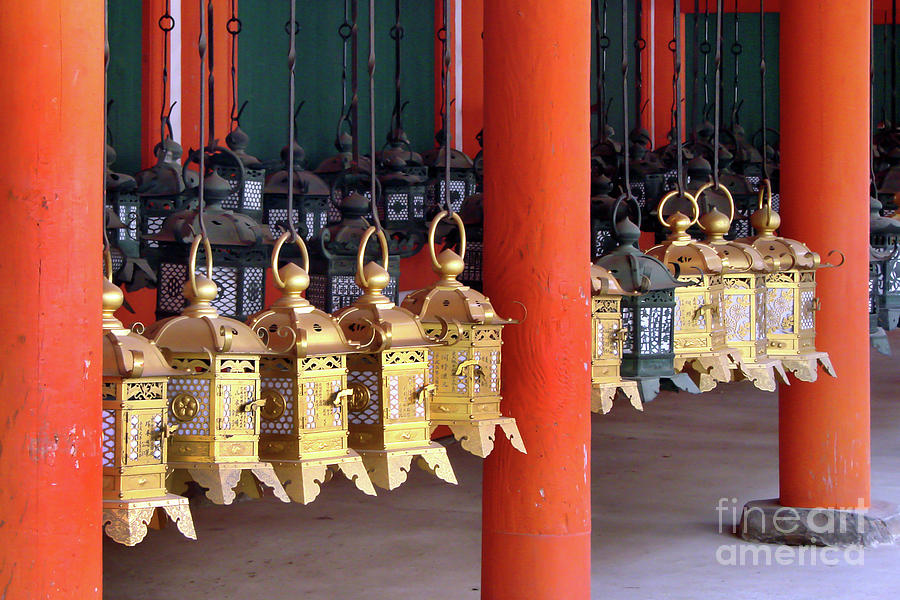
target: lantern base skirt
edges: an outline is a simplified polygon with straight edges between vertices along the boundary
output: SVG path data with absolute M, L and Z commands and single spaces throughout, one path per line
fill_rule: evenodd
M 897 328 L 900 323 L 900 308 L 889 308 L 882 306 L 878 306 L 878 325 L 888 331 Z
M 148 527 L 157 509 L 162 509 L 185 537 L 195 540 L 197 539 L 191 514 L 188 499 L 174 494 L 168 494 L 162 497 L 138 500 L 104 500 L 103 505 L 103 528 L 105 533 L 116 542 L 129 546 L 133 546 L 141 542 L 148 533 Z
M 261 483 L 271 488 L 276 497 L 284 502 L 291 501 L 281 484 L 271 464 L 262 462 L 210 464 L 196 463 L 175 462 L 169 461 L 168 466 L 178 471 L 182 469 L 188 477 L 207 490 L 205 494 L 209 500 L 216 504 L 225 505 L 231 504 L 236 498 L 235 488 L 239 485 L 242 473 L 248 470 Z
M 740 361 L 740 353 L 733 349 L 727 348 L 721 350 L 689 355 L 676 355 L 674 364 L 676 371 L 689 373 L 701 392 L 711 391 L 720 382 L 726 383 L 733 381 L 732 367 Z
M 734 381 L 739 381 L 745 379 L 751 381 L 755 387 L 761 390 L 771 392 L 775 391 L 779 379 L 782 383 L 789 384 L 788 378 L 781 360 L 770 358 L 758 358 L 753 361 L 740 360 L 736 367 L 734 374 Z
M 793 374 L 797 379 L 807 382 L 813 382 L 817 380 L 818 376 L 817 367 L 820 363 L 825 372 L 832 377 L 837 377 L 836 373 L 834 369 L 827 353 L 814 351 L 792 356 L 785 356 L 780 358 L 785 369 Z
M 662 388 L 673 391 L 683 391 L 694 394 L 699 394 L 700 390 L 687 373 L 675 373 L 671 375 L 652 377 L 633 377 L 623 378 L 624 381 L 633 381 L 637 384 L 640 395 L 640 399 L 643 404 L 652 401 L 659 393 Z
M 523 453 L 528 454 L 514 418 L 510 417 L 496 417 L 467 421 L 445 420 L 430 420 L 432 434 L 437 426 L 443 425 L 450 428 L 456 440 L 460 442 L 462 448 L 468 452 L 482 458 L 487 457 L 493 450 L 496 437 L 496 429 L 499 427 L 506 438 L 515 449 Z
M 605 414 L 609 413 L 613 406 L 613 401 L 617 397 L 619 390 L 627 398 L 632 406 L 637 410 L 642 411 L 643 407 L 641 400 L 641 394 L 636 381 L 626 380 L 621 380 L 617 382 L 605 383 L 595 383 L 592 387 L 592 404 L 591 408 L 592 412 Z
M 424 470 L 449 483 L 457 484 L 457 480 L 444 447 L 436 442 L 431 442 L 426 445 L 394 450 L 358 450 L 362 458 L 372 483 L 381 488 L 388 490 L 392 490 L 403 484 L 406 480 L 414 458 L 418 466 Z
M 744 506 L 739 530 L 742 538 L 750 542 L 792 545 L 811 545 L 845 547 L 851 546 L 870 547 L 900 543 L 900 509 L 897 505 L 882 501 L 873 501 L 870 508 L 859 510 L 846 510 L 823 508 L 785 507 L 776 499 L 750 501 Z
M 274 461 L 272 465 L 287 494 L 292 501 L 303 504 L 309 504 L 317 498 L 321 490 L 321 485 L 330 480 L 335 471 L 340 471 L 361 491 L 368 495 L 377 495 L 361 457 L 354 450 L 349 450 L 348 454 L 338 457 L 315 458 L 292 461 Z
M 871 347 L 881 354 L 888 356 L 892 354 L 889 341 L 886 334 L 885 330 L 878 326 L 875 330 L 870 332 L 870 341 Z

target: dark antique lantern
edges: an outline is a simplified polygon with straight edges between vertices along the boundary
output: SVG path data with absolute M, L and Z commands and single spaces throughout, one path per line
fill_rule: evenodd
M 396 306 L 390 299 L 382 294 L 390 279 L 387 268 L 389 260 L 387 240 L 383 233 L 372 226 L 364 234 L 359 244 L 356 284 L 366 292 L 349 306 L 337 312 L 335 317 L 349 342 L 359 344 L 359 352 L 349 355 L 347 360 L 349 385 L 353 392 L 349 409 L 350 446 L 359 452 L 375 485 L 388 490 L 396 488 L 405 481 L 413 460 L 423 469 L 450 483 L 457 483 L 444 446 L 430 440 L 431 395 L 436 387 L 431 381 L 429 350 L 440 343 L 428 337 L 420 319 L 407 310 Z M 363 266 L 366 244 L 373 234 L 377 235 L 381 250 L 381 265 L 373 261 Z
M 885 331 L 878 323 L 878 302 L 879 290 L 883 288 L 884 264 L 886 258 L 870 247 L 869 272 L 869 319 L 870 341 L 872 348 L 884 355 L 891 355 L 890 344 Z
M 326 228 L 331 212 L 331 191 L 328 185 L 317 175 L 303 168 L 304 151 L 300 145 L 295 142 L 293 152 L 294 156 L 293 183 L 293 193 L 297 199 L 293 213 L 293 224 L 300 228 L 307 241 L 319 235 L 322 229 Z M 270 175 L 266 182 L 264 197 L 264 222 L 269 228 L 273 238 L 277 238 L 283 229 L 287 229 L 288 215 L 287 203 L 288 183 L 291 176 L 287 167 L 289 150 L 285 147 L 281 153 L 285 168 Z
M 127 256 L 134 258 L 140 256 L 140 240 L 139 221 L 140 204 L 136 190 L 137 184 L 133 177 L 112 171 L 112 165 L 116 159 L 116 153 L 113 147 L 107 143 L 106 151 L 105 188 L 107 205 L 110 206 L 124 226 L 118 229 L 115 241 L 116 246 Z
M 722 320 L 725 328 L 727 345 L 740 353 L 735 373 L 736 379 L 742 377 L 751 380 L 757 388 L 767 391 L 776 391 L 776 372 L 783 383 L 789 383 L 780 360 L 768 356 L 766 332 L 766 276 L 772 269 L 755 247 L 739 242 L 726 240 L 724 236 L 729 232 L 735 211 L 728 188 L 722 187 L 722 192 L 729 201 L 730 215 L 725 215 L 714 207 L 700 218 L 699 225 L 706 233 L 705 243 L 713 248 L 728 264 L 722 275 L 724 287 L 722 309 Z M 711 183 L 699 190 L 698 196 L 702 196 L 715 185 Z
M 873 251 L 879 258 L 881 277 L 879 278 L 880 284 L 875 291 L 878 311 L 878 325 L 888 331 L 897 328 L 900 317 L 900 221 L 880 216 L 881 203 L 873 197 L 870 201 L 870 242 Z
M 464 271 L 466 247 L 465 225 L 456 213 L 450 215 L 459 233 L 459 254 L 448 248 L 436 255 L 434 237 L 438 223 L 449 214 L 442 210 L 430 224 L 428 246 L 433 269 L 441 278 L 429 287 L 412 292 L 404 300 L 402 307 L 418 316 L 430 336 L 436 336 L 452 322 L 455 330 L 449 337 L 450 344 L 431 348 L 431 381 L 435 387 L 430 403 L 432 432 L 439 424 L 448 426 L 464 450 L 485 458 L 493 450 L 497 427 L 515 448 L 525 454 L 525 447 L 514 418 L 503 416 L 501 412 L 501 340 L 503 327 L 514 322 L 496 315 L 488 297 L 458 282 L 457 277 Z
M 104 278 L 103 300 L 102 460 L 103 464 L 103 528 L 106 534 L 119 543 L 132 546 L 143 540 L 156 510 L 160 509 L 175 523 L 182 534 L 194 540 L 196 536 L 187 498 L 166 492 L 168 439 L 175 428 L 169 425 L 167 417 L 167 382 L 169 376 L 178 376 L 179 372 L 170 367 L 156 345 L 140 335 L 124 327 L 113 314 L 125 302 L 121 288 Z
M 266 402 L 261 409 L 260 458 L 271 462 L 288 495 L 296 502 L 307 504 L 318 496 L 321 484 L 329 480 L 331 472 L 341 470 L 363 493 L 376 494 L 359 454 L 348 447 L 348 400 L 354 394 L 347 384 L 346 355 L 357 350 L 359 345 L 350 344 L 332 316 L 313 307 L 302 295 L 310 283 L 306 269 L 290 261 L 278 270 L 278 257 L 281 248 L 295 233 L 287 232 L 278 239 L 273 254 L 273 273 L 276 285 L 285 293 L 271 308 L 250 318 L 250 327 L 254 330 L 265 330 L 268 347 L 277 355 L 261 357 L 261 399 Z M 308 259 L 302 238 L 296 240 L 308 269 Z
M 766 275 L 767 301 L 766 314 L 768 349 L 769 356 L 781 359 L 784 368 L 803 381 L 814 381 L 818 378 L 817 364 L 821 364 L 827 374 L 836 376 L 827 353 L 815 350 L 815 313 L 821 308 L 821 302 L 816 296 L 816 270 L 840 265 L 823 264 L 819 255 L 800 242 L 778 236 L 775 232 L 780 225 L 780 216 L 771 207 L 771 190 L 768 180 L 764 180 L 759 195 L 759 209 L 751 216 L 751 223 L 756 231 L 756 236 L 739 240 L 752 245 L 775 266 L 774 271 Z
M 216 265 L 213 274 L 221 290 L 213 301 L 213 306 L 222 314 L 242 321 L 265 307 L 265 271 L 268 265 L 272 240 L 267 228 L 257 223 L 249 216 L 224 209 L 221 204 L 231 193 L 231 187 L 213 171 L 204 178 L 204 198 L 209 204 L 205 207 L 203 227 L 208 231 L 209 243 L 213 253 L 211 258 Z M 149 238 L 159 244 L 157 311 L 157 319 L 179 314 L 186 304 L 181 290 L 188 278 L 187 258 L 195 232 L 200 230 L 201 210 L 189 209 L 168 216 L 161 232 Z
M 611 218 L 611 214 L 616 200 L 610 196 L 614 187 L 611 180 L 603 173 L 596 159 L 592 159 L 592 167 L 597 167 L 592 174 L 590 207 L 591 221 L 591 243 L 592 259 L 595 259 L 609 252 L 616 246 Z
M 600 266 L 591 264 L 591 275 L 592 356 L 591 363 L 592 385 L 592 411 L 607 414 L 612 408 L 614 399 L 620 391 L 627 397 L 634 408 L 643 410 L 638 387 L 636 381 L 623 379 L 621 375 L 622 349 L 626 334 L 622 326 L 621 299 L 626 293 L 612 274 Z
M 659 392 L 661 378 L 678 388 L 695 393 L 700 391 L 686 373 L 674 373 L 674 339 L 675 289 L 683 286 L 660 261 L 640 251 L 637 247 L 641 229 L 627 217 L 615 223 L 614 230 L 620 246 L 594 262 L 612 274 L 623 291 L 636 294 L 623 296 L 621 301 L 623 338 L 621 376 L 637 382 L 644 402 L 652 400 Z
M 382 219 L 385 227 L 411 233 L 423 233 L 425 224 L 425 203 L 426 191 L 424 178 L 408 172 L 406 160 L 397 154 L 385 160 L 382 165 L 383 172 L 380 176 L 380 180 L 382 191 L 380 196 L 379 215 Z

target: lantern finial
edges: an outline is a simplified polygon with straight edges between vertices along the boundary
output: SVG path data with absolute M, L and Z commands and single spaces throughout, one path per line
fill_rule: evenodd
M 722 241 L 730 229 L 731 221 L 728 216 L 721 212 L 714 206 L 710 211 L 706 213 L 700 218 L 699 223 L 702 229 L 707 232 L 708 238 L 707 242 L 715 242 Z
M 123 328 L 122 323 L 114 316 L 114 312 L 120 308 L 124 302 L 124 295 L 121 289 L 104 277 L 103 281 L 102 302 L 102 308 L 103 326 L 104 330 L 117 329 Z
M 761 237 L 773 237 L 776 231 L 780 226 L 781 222 L 780 215 L 769 206 L 764 206 L 754 212 L 751 218 L 751 224 Z

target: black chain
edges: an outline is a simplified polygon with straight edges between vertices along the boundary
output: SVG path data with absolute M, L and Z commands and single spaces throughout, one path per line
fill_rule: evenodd
M 743 49 L 740 39 L 738 5 L 738 0 L 734 1 L 734 16 L 733 23 L 735 40 L 731 47 L 731 52 L 734 57 L 734 72 L 733 93 L 732 116 L 732 130 L 739 121 L 739 112 L 740 108 L 739 95 L 739 58 Z
M 162 74 L 162 104 L 160 114 L 160 122 L 161 132 L 160 145 L 164 142 L 166 138 L 167 126 L 172 107 L 169 106 L 168 89 L 168 76 L 169 40 L 170 32 L 175 28 L 175 21 L 170 12 L 170 0 L 166 0 L 165 11 L 158 21 L 158 27 L 163 33 L 163 46 L 162 63 L 163 67 Z
M 444 0 L 443 9 L 443 29 L 444 33 L 443 48 L 442 78 L 444 96 L 443 100 L 447 110 L 443 115 L 444 143 L 444 196 L 445 204 L 449 217 L 453 217 L 454 211 L 450 200 L 451 196 L 450 187 L 451 159 L 451 137 L 449 129 L 449 110 L 450 104 L 449 71 L 451 63 L 451 55 L 449 45 L 450 7 L 450 0 Z
M 716 43 L 714 63 L 715 74 L 714 113 L 713 169 L 713 180 L 715 189 L 719 190 L 719 153 L 721 96 L 720 92 L 721 84 L 722 42 L 722 22 L 724 7 L 723 0 L 717 0 L 716 27 Z
M 401 92 L 402 73 L 401 66 L 401 42 L 405 35 L 405 31 L 401 23 L 401 0 L 395 0 L 395 22 L 390 31 L 390 38 L 394 40 L 395 50 L 395 75 L 394 79 L 395 89 L 395 94 L 393 112 L 394 125 L 398 131 L 402 128 L 402 111 L 403 107 L 402 103 Z
M 351 99 L 349 108 L 352 143 L 352 157 L 354 168 L 358 168 L 360 161 L 358 127 L 358 107 L 359 103 L 358 88 L 358 0 L 351 0 Z
M 606 106 L 606 78 L 607 54 L 611 41 L 607 34 L 608 7 L 607 0 L 603 0 L 601 10 L 599 0 L 594 1 L 594 18 L 596 30 L 596 48 L 598 64 L 597 86 L 598 139 L 602 140 L 606 138 L 606 125 L 607 121 Z
M 230 0 L 231 14 L 229 19 L 226 23 L 226 28 L 231 38 L 230 72 L 232 92 L 231 121 L 237 126 L 239 126 L 239 119 L 245 105 L 238 109 L 238 87 L 236 63 L 237 57 L 237 46 L 238 36 L 241 32 L 242 28 L 242 24 L 236 14 L 236 5 L 235 0 Z
M 680 20 L 681 14 L 681 0 L 674 0 L 673 7 L 673 19 L 674 37 L 670 46 L 673 52 L 674 60 L 673 90 L 674 94 L 673 104 L 674 128 L 674 142 L 676 146 L 677 187 L 679 195 L 683 196 L 684 190 L 682 132 L 681 120 L 682 116 L 682 102 L 680 86 L 681 69 L 682 69 Z
M 205 177 L 205 151 L 203 147 L 205 133 L 204 128 L 204 113 L 206 100 L 202 83 L 206 74 L 206 57 L 208 49 L 207 44 L 208 37 L 207 32 L 207 26 L 202 17 L 204 0 L 199 0 L 200 28 L 200 33 L 198 41 L 198 50 L 200 66 L 200 74 L 199 99 L 200 103 L 199 120 L 199 129 L 200 147 L 198 151 L 199 180 L 198 187 L 198 214 L 201 239 L 208 240 L 204 215 L 205 211 L 204 191 Z
M 295 242 L 299 236 L 294 223 L 294 162 L 295 124 L 296 115 L 294 106 L 296 101 L 295 96 L 296 35 L 297 27 L 289 27 L 289 36 L 288 68 L 289 72 L 289 108 L 288 112 L 289 124 L 288 157 L 287 163 L 288 177 L 287 212 L 288 228 L 291 234 L 291 242 Z M 296 23 L 296 0 L 289 0 L 290 6 L 290 23 Z
M 762 172 L 763 180 L 767 181 L 769 178 L 767 154 L 767 104 L 766 81 L 767 64 L 765 58 L 766 51 L 765 16 L 764 0 L 760 0 L 760 68 L 761 90 L 761 109 L 762 113 L 761 117 L 762 135 Z
M 376 141 L 375 134 L 375 80 L 374 76 L 376 67 L 375 44 L 375 0 L 369 0 L 369 55 L 368 59 L 369 91 L 369 122 L 370 128 L 369 137 L 372 161 L 370 167 L 371 197 L 370 201 L 373 220 L 377 231 L 381 233 L 382 227 L 377 206 L 377 187 L 375 161 L 375 145 Z
M 213 32 L 214 28 L 213 0 L 208 0 L 207 5 L 207 18 L 208 44 L 208 64 L 209 68 L 208 77 L 209 101 L 208 117 L 209 119 L 209 133 L 208 144 L 211 148 L 216 145 L 215 138 L 215 88 L 214 65 L 214 40 L 215 36 Z
M 704 12 L 704 39 L 700 46 L 700 50 L 703 55 L 704 69 L 703 77 L 704 99 L 703 112 L 704 118 L 708 110 L 710 100 L 709 97 L 709 55 L 711 51 L 711 46 L 709 42 L 709 1 L 706 0 Z
M 636 94 L 635 106 L 636 108 L 636 126 L 641 129 L 642 123 L 643 82 L 642 53 L 646 46 L 646 41 L 642 35 L 642 25 L 643 11 L 642 0 L 636 0 L 636 9 L 635 40 L 634 45 L 636 52 L 635 74 Z
M 629 131 L 628 108 L 628 90 L 627 79 L 629 63 L 628 56 L 628 46 L 627 41 L 628 21 L 627 17 L 628 13 L 627 6 L 623 6 L 622 15 L 622 64 L 621 68 L 622 74 L 623 123 L 624 137 L 623 149 L 624 153 L 624 187 L 623 194 L 627 201 L 633 199 L 630 179 L 630 142 L 627 135 Z

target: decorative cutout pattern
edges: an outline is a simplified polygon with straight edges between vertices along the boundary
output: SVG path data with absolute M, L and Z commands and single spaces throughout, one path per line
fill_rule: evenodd
M 770 334 L 790 334 L 794 333 L 794 290 L 789 288 L 767 288 L 766 310 L 767 316 L 767 332 Z
M 180 378 L 170 378 L 168 388 L 168 396 L 170 401 L 168 411 L 168 421 L 171 426 L 178 425 L 178 427 L 174 432 L 174 436 L 185 436 L 190 435 L 205 436 L 210 434 L 209 427 L 210 412 L 209 397 L 210 382 L 206 379 Z M 180 422 L 172 412 L 171 401 L 181 393 L 191 394 L 199 402 L 199 409 L 195 418 L 189 422 Z
M 116 422 L 116 410 L 104 409 L 102 412 L 102 451 L 103 467 L 115 467 Z
M 381 407 L 379 377 L 377 371 L 351 371 L 348 375 L 348 381 L 358 382 L 364 385 L 369 389 L 370 395 L 370 403 L 363 411 L 357 412 L 351 412 L 348 416 L 350 423 L 355 424 L 362 424 L 371 425 L 381 423 Z
M 260 419 L 260 432 L 270 434 L 289 434 L 294 432 L 294 379 L 287 377 L 267 377 L 261 380 L 261 388 L 263 391 L 269 389 L 277 391 L 284 398 L 285 404 L 285 408 L 282 414 L 275 420 Z

